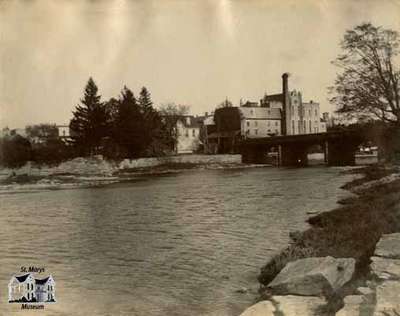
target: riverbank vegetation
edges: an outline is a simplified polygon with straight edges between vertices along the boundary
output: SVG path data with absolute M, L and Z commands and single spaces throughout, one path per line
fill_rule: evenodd
M 354 173 L 362 173 L 364 176 L 343 186 L 343 188 L 358 193 L 355 196 L 339 201 L 342 205 L 336 209 L 311 217 L 308 221 L 311 227 L 303 232 L 295 232 L 290 235 L 292 241 L 290 245 L 266 264 L 262 269 L 258 279 L 262 285 L 261 290 L 262 295 L 268 295 L 264 287 L 268 285 L 288 262 L 303 258 L 332 256 L 338 258 L 354 258 L 356 262 L 356 272 L 352 281 L 348 286 L 344 288 L 343 293 L 336 293 L 340 298 L 348 294 L 368 277 L 370 258 L 373 254 L 376 244 L 382 235 L 400 231 L 400 180 L 395 180 L 389 183 L 378 183 L 373 186 L 363 185 L 369 182 L 378 180 L 394 173 L 398 173 L 398 169 L 394 167 L 389 168 L 382 166 L 374 165 L 374 166 L 348 171 Z

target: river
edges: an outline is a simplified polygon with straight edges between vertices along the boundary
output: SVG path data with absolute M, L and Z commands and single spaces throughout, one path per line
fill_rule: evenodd
M 254 301 L 258 285 L 256 278 L 261 267 L 272 255 L 287 245 L 289 231 L 306 229 L 307 211 L 324 211 L 335 208 L 337 199 L 349 194 L 338 188 L 350 179 L 350 175 L 340 174 L 340 168 L 313 167 L 300 169 L 250 168 L 227 170 L 195 170 L 163 175 L 142 176 L 134 180 L 97 187 L 60 190 L 37 190 L 30 192 L 2 192 L 0 198 L 0 315 L 11 315 L 130 315 L 150 316 L 167 315 L 221 316 L 238 314 Z M 21 304 L 7 304 L 7 285 L 12 275 L 20 272 L 21 266 L 45 267 L 45 272 L 36 277 L 44 277 L 51 273 L 56 283 L 56 303 L 46 304 L 44 311 L 21 311 Z M 251 289 L 246 293 L 238 293 L 241 288 Z

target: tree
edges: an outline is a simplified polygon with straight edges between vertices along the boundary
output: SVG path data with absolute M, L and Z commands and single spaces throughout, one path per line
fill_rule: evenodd
M 178 140 L 177 121 L 189 112 L 189 107 L 184 105 L 177 105 L 173 103 L 168 103 L 162 105 L 159 110 L 159 112 L 162 118 L 163 126 L 163 141 L 166 145 L 171 151 L 175 151 L 177 144 Z
M 124 158 L 135 158 L 141 155 L 146 147 L 146 143 L 142 136 L 144 127 L 143 118 L 143 114 L 132 91 L 125 86 L 121 92 L 121 95 L 119 99 L 119 104 L 117 109 L 113 132 L 113 138 L 120 147 L 121 151 L 120 155 Z
M 71 135 L 74 145 L 84 154 L 97 154 L 101 148 L 102 139 L 109 134 L 108 127 L 109 115 L 104 104 L 100 101 L 101 97 L 98 93 L 98 88 L 93 79 L 89 77 L 84 93 L 84 97 L 81 101 L 81 105 L 77 105 L 76 109 L 73 113 L 73 117 L 70 123 Z
M 54 124 L 39 124 L 37 125 L 30 125 L 26 126 L 25 130 L 28 138 L 36 142 L 45 142 L 49 139 L 53 139 L 58 137 L 58 129 L 56 125 Z
M 0 164 L 6 167 L 19 167 L 23 165 L 31 159 L 31 145 L 29 140 L 17 134 L 13 135 L 0 138 Z
M 338 106 L 337 113 L 344 115 L 347 118 L 354 118 L 358 119 L 367 117 L 377 119 L 387 123 L 393 123 L 400 126 L 400 88 L 399 84 L 400 74 L 399 70 L 395 65 L 395 59 L 399 52 L 400 41 L 398 32 L 392 30 L 374 26 L 369 23 L 364 23 L 346 32 L 341 43 L 342 52 L 333 63 L 343 70 L 338 74 L 333 87 L 330 87 L 330 91 L 333 95 L 330 101 Z
M 150 156 L 159 155 L 163 150 L 163 131 L 162 127 L 163 123 L 160 115 L 157 110 L 154 109 L 150 94 L 146 87 L 143 87 L 140 92 L 138 101 L 143 117 L 144 121 L 143 122 L 144 126 L 143 131 L 143 138 L 146 144 L 146 156 Z
M 229 100 L 226 98 L 225 100 L 218 105 L 217 106 L 216 108 L 218 109 L 220 108 L 233 107 L 233 103 Z
M 138 102 L 142 112 L 143 113 L 145 117 L 153 112 L 154 110 L 152 106 L 153 104 L 151 100 L 151 96 L 149 92 L 146 87 L 142 87 L 141 91 L 140 92 Z

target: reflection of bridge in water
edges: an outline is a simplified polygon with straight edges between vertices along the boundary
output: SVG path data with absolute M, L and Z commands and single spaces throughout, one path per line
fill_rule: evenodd
M 329 165 L 334 166 L 355 165 L 355 155 L 358 145 L 365 139 L 361 134 L 353 131 L 339 131 L 337 132 L 320 133 L 314 134 L 296 135 L 280 136 L 260 138 L 249 138 L 241 142 L 240 147 L 240 151 L 242 155 L 242 162 L 247 163 L 267 163 L 267 153 L 273 151 L 278 152 L 278 166 L 306 166 L 308 163 L 307 153 L 311 146 L 320 145 L 324 152 L 325 162 Z

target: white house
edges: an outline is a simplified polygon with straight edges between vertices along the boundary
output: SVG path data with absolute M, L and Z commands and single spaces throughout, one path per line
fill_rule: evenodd
M 42 279 L 35 279 L 31 273 L 20 276 L 13 276 L 10 281 L 8 285 L 9 295 L 9 302 L 55 302 L 55 282 L 51 275 L 46 278 Z
M 46 278 L 42 279 L 35 279 L 36 287 L 35 293 L 38 302 L 54 302 L 55 300 L 55 282 L 51 275 Z
M 192 153 L 198 148 L 200 141 L 200 131 L 201 123 L 203 119 L 202 117 L 197 117 L 189 115 L 180 117 L 177 121 L 177 146 L 176 151 L 178 154 L 187 153 Z
M 33 276 L 29 273 L 21 276 L 13 276 L 10 281 L 8 286 L 9 290 L 9 302 L 36 301 L 35 288 L 35 280 Z

